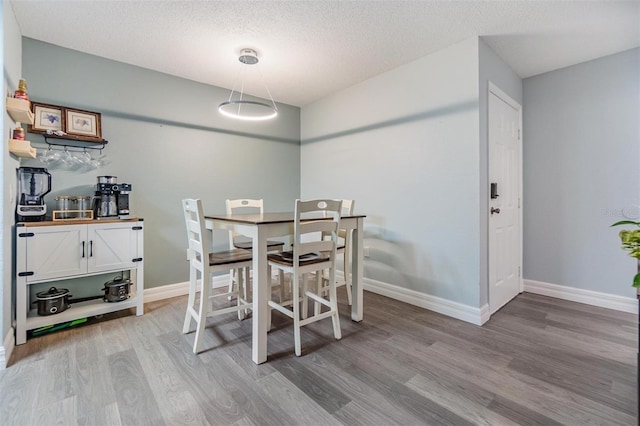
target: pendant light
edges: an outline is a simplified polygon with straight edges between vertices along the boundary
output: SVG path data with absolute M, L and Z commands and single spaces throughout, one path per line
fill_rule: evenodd
M 241 50 L 239 60 L 242 63 L 240 77 L 240 90 L 236 91 L 236 84 L 232 89 L 228 100 L 221 103 L 218 107 L 219 112 L 228 117 L 236 119 L 253 121 L 268 120 L 276 117 L 278 113 L 276 105 L 267 86 L 264 82 L 260 73 L 260 78 L 272 104 L 255 100 L 248 100 L 244 99 L 244 84 L 246 75 L 249 67 L 257 65 L 259 61 L 256 51 L 252 49 L 246 48 Z

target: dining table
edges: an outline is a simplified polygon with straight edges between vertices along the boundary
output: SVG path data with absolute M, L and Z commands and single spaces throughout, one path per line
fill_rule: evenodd
M 268 305 L 268 300 L 271 294 L 271 277 L 268 276 L 267 243 L 267 238 L 281 237 L 293 235 L 294 217 L 294 212 L 279 212 L 279 213 L 225 214 L 205 214 L 206 227 L 210 230 L 224 230 L 231 231 L 244 235 L 252 240 L 252 293 L 253 297 L 252 302 L 252 359 L 257 365 L 267 361 L 267 346 L 268 320 L 267 315 L 271 314 Z M 363 321 L 363 222 L 366 215 L 356 214 L 341 216 L 339 228 L 352 232 L 351 263 L 351 276 L 352 296 L 351 319 L 356 322 Z M 305 218 L 305 220 L 313 220 L 322 218 Z

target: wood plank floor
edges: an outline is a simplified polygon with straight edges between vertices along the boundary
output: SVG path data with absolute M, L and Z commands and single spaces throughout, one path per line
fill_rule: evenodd
M 638 316 L 526 293 L 519 296 L 479 327 L 365 291 L 365 322 L 350 322 L 343 288 L 339 290 L 343 339 L 333 340 L 330 319 L 303 328 L 303 357 L 294 357 L 291 322 L 274 313 L 274 327 L 269 336 L 269 362 L 258 366 L 251 361 L 251 318 L 240 322 L 234 314 L 209 319 L 204 342 L 205 351 L 197 356 L 191 353 L 194 334 L 181 334 L 186 296 L 147 304 L 142 318 L 124 310 L 80 327 L 30 339 L 14 350 L 10 367 L 0 372 L 0 423 L 4 425 L 234 425 L 516 425 L 637 425 L 636 373 Z

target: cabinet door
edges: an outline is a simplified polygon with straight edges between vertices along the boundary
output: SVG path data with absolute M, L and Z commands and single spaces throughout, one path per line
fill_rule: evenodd
M 23 263 L 26 267 L 26 271 L 17 271 L 18 273 L 25 272 L 33 273 L 26 277 L 27 282 L 41 281 L 86 274 L 88 254 L 86 243 L 86 225 L 69 225 L 63 226 L 29 227 L 18 233 L 18 244 L 26 243 L 26 258 Z M 19 236 L 23 232 L 31 236 Z
M 138 258 L 138 231 L 133 230 L 134 225 L 130 222 L 119 223 L 92 224 L 88 225 L 88 243 L 89 257 L 88 272 L 92 273 L 96 272 L 135 268 L 138 264 L 133 260 Z

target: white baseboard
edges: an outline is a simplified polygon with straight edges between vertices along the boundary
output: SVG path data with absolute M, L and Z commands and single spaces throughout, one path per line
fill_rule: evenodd
M 152 302 L 169 298 L 181 296 L 188 294 L 189 282 L 183 282 L 181 283 L 169 284 L 151 288 L 144 289 L 144 302 Z
M 480 308 L 474 307 L 413 290 L 365 278 L 364 281 L 364 289 L 387 297 L 420 307 L 477 325 L 481 325 L 489 319 L 489 308 L 487 304 Z
M 489 305 L 478 308 L 401 287 L 365 278 L 364 283 L 364 289 L 390 298 L 427 309 L 477 325 L 483 325 L 489 318 Z M 188 294 L 188 282 L 184 282 L 145 289 L 144 294 L 145 303 Z M 214 276 L 213 287 L 224 287 L 228 285 L 229 275 Z M 338 273 L 338 280 L 342 274 Z
M 10 327 L 8 334 L 5 337 L 3 341 L 3 345 L 0 349 L 0 370 L 5 369 L 7 366 L 12 353 L 15 346 L 15 337 L 14 328 Z
M 182 282 L 180 283 L 171 284 L 145 289 L 144 292 L 144 302 L 152 302 L 169 298 L 187 295 L 189 287 L 189 282 Z M 213 287 L 215 288 L 228 286 L 229 280 L 229 274 L 216 276 L 213 279 Z
M 638 313 L 638 302 L 636 298 L 616 295 L 554 284 L 524 279 L 524 291 L 532 293 L 595 306 L 631 313 Z

